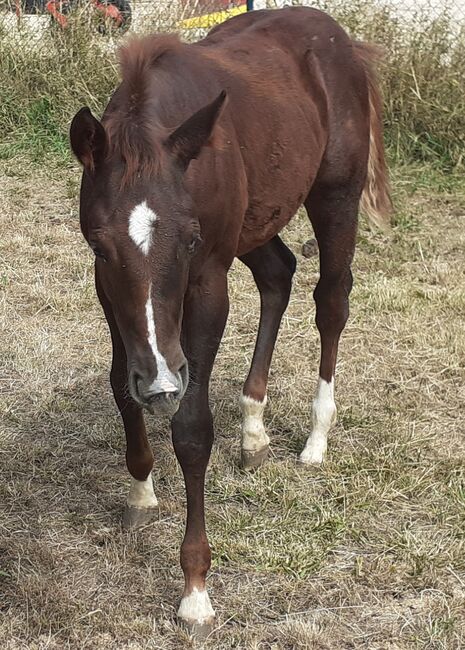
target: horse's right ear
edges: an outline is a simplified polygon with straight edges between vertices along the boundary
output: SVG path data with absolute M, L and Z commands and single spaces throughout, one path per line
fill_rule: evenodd
M 179 126 L 167 139 L 165 144 L 174 156 L 181 168 L 186 170 L 191 160 L 197 158 L 203 147 L 210 143 L 212 139 L 215 127 L 227 103 L 227 92 L 223 90 L 214 101 L 200 109 Z
M 92 114 L 88 106 L 80 109 L 74 117 L 71 124 L 70 131 L 70 141 L 72 150 L 76 157 L 88 172 L 93 172 L 103 159 L 105 154 L 107 140 L 105 130 L 101 123 Z

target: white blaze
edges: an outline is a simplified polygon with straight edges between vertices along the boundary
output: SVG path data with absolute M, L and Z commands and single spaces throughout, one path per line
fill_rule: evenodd
M 208 594 L 206 590 L 200 591 L 194 586 L 193 591 L 189 595 L 182 598 L 177 614 L 179 618 L 189 621 L 201 624 L 215 617 L 215 611 L 214 611 Z
M 146 255 L 148 255 L 152 239 L 152 235 L 153 225 L 157 219 L 157 216 L 153 210 L 147 206 L 146 200 L 133 209 L 129 217 L 129 235 L 138 248 Z
M 313 413 L 313 428 L 305 447 L 300 456 L 300 460 L 305 463 L 312 464 L 319 464 L 323 461 L 327 448 L 327 434 L 334 423 L 336 419 L 336 406 L 334 400 L 334 377 L 329 383 L 320 377 L 318 383 L 312 409 Z
M 173 374 L 169 369 L 166 361 L 164 357 L 160 352 L 157 345 L 157 340 L 155 328 L 154 314 L 151 297 L 151 286 L 150 284 L 146 306 L 146 313 L 148 333 L 148 341 L 156 361 L 157 367 L 157 376 L 149 388 L 156 392 L 177 392 L 176 380 Z
M 145 481 L 140 481 L 133 478 L 131 480 L 131 484 L 129 494 L 127 500 L 128 505 L 141 508 L 157 507 L 158 503 L 156 496 L 154 492 L 152 477 L 150 473 Z
M 240 397 L 240 404 L 243 416 L 242 433 L 242 449 L 249 451 L 256 452 L 262 449 L 268 445 L 270 440 L 266 433 L 263 421 L 263 415 L 267 401 L 266 395 L 263 401 L 259 401 L 254 399 L 249 396 L 242 394 Z

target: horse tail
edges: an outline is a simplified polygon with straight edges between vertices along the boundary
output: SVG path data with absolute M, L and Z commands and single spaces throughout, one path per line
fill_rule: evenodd
M 364 67 L 367 79 L 369 99 L 370 127 L 369 155 L 367 169 L 367 177 L 360 204 L 361 211 L 367 215 L 370 222 L 386 232 L 390 228 L 392 209 L 389 178 L 385 157 L 382 120 L 382 98 L 377 79 L 374 63 L 381 58 L 381 51 L 378 47 L 362 42 L 353 42 L 356 55 Z

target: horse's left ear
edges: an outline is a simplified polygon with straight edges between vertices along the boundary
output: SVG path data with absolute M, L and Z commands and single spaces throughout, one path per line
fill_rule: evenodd
M 103 125 L 92 114 L 88 107 L 84 107 L 79 110 L 73 119 L 70 128 L 70 141 L 72 150 L 76 157 L 87 171 L 93 172 L 98 165 L 103 160 L 105 153 L 107 137 Z
M 209 143 L 212 139 L 215 126 L 222 113 L 227 101 L 227 92 L 223 90 L 214 101 L 200 109 L 178 127 L 167 139 L 165 144 L 171 152 L 176 158 L 181 167 L 185 170 L 191 160 L 197 158 L 202 148 Z

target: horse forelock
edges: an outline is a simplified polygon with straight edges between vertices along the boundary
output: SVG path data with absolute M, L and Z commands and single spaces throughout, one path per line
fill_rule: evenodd
M 150 78 L 161 59 L 167 53 L 178 49 L 183 45 L 177 35 L 157 35 L 131 39 L 128 44 L 120 48 L 119 53 L 120 68 L 122 81 L 118 93 L 118 102 L 110 103 L 103 121 L 108 140 L 108 157 L 116 155 L 125 163 L 125 171 L 122 178 L 122 186 L 130 184 L 138 177 L 149 177 L 159 172 L 162 166 L 165 151 L 162 142 L 167 133 L 162 126 L 153 123 L 153 117 L 150 113 L 151 104 L 150 97 Z

